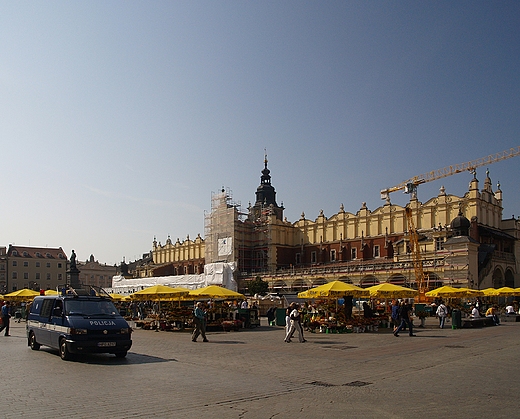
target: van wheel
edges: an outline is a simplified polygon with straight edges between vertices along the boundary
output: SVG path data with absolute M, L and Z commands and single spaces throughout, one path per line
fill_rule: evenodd
M 67 348 L 66 342 L 64 338 L 60 341 L 59 352 L 60 356 L 62 360 L 69 360 L 71 359 L 71 355 Z
M 118 358 L 125 358 L 127 354 L 126 350 L 125 352 L 121 352 L 115 353 L 115 356 Z
M 40 345 L 36 340 L 35 336 L 33 332 L 31 332 L 29 338 L 29 345 L 32 350 L 38 350 L 40 349 Z

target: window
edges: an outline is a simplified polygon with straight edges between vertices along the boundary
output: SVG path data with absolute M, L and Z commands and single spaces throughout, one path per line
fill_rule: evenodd
M 40 280 L 40 273 L 36 273 L 35 275 L 35 279 L 38 280 Z
M 12 266 L 15 267 L 17 266 L 17 261 L 13 260 L 12 262 Z
M 351 259 L 357 259 L 357 247 L 356 249 L 355 247 L 351 249 Z
M 44 299 L 42 305 L 41 311 L 40 312 L 40 316 L 43 317 L 50 317 L 51 312 L 54 301 L 53 299 Z
M 23 257 L 28 257 L 28 252 L 26 251 L 23 252 Z
M 375 245 L 373 249 L 373 257 L 375 258 L 379 258 L 380 256 L 380 247 L 379 245 Z
M 39 268 L 40 266 L 40 262 L 36 262 L 36 267 Z
M 46 265 L 47 268 L 50 268 L 51 266 L 50 262 L 47 262 Z
M 330 260 L 332 261 L 336 261 L 336 249 L 335 251 L 334 249 L 330 251 Z
M 13 250 L 12 255 L 14 256 L 18 256 L 18 252 L 15 250 Z
M 295 258 L 295 263 L 297 264 L 301 264 L 301 253 L 296 253 Z
M 435 247 L 436 251 L 439 251 L 443 249 L 443 245 L 444 239 L 443 237 L 439 237 L 435 239 Z
M 60 272 L 58 275 L 58 280 L 61 281 L 62 279 L 62 275 Z
M 51 274 L 49 273 L 46 274 L 46 279 L 49 280 L 51 279 Z
M 316 251 L 312 251 L 314 252 L 311 252 L 311 263 L 315 263 L 317 262 Z
M 12 279 L 17 279 L 17 272 L 12 272 Z
M 24 261 L 23 264 L 24 267 L 28 267 L 29 265 L 28 261 Z
M 62 267 L 62 263 L 58 263 L 58 268 L 61 269 Z
M 28 272 L 24 272 L 23 277 L 24 275 L 24 280 L 28 280 L 29 279 L 29 275 Z
M 36 254 L 36 257 L 41 257 L 41 253 L 40 252 L 36 252 L 35 256 Z

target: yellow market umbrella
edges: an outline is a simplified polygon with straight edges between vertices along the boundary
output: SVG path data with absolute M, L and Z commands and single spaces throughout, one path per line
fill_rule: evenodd
M 369 297 L 370 295 L 369 291 L 365 289 L 356 286 L 352 284 L 348 284 L 344 282 L 336 280 L 319 286 L 308 290 L 298 294 L 298 298 L 339 298 L 345 296 L 345 295 L 359 297 Z
M 381 298 L 412 298 L 418 295 L 418 291 L 413 289 L 404 287 L 386 282 L 376 285 L 375 285 L 366 289 L 370 292 L 370 297 Z
M 58 295 L 58 292 L 56 290 L 48 289 L 50 290 L 45 290 L 45 294 L 46 296 L 51 295 Z
M 33 300 L 36 296 L 40 295 L 39 292 L 34 291 L 29 289 L 21 289 L 23 290 L 18 290 L 5 295 L 4 296 L 5 299 L 15 301 L 24 301 Z
M 483 291 L 469 288 L 460 288 L 459 291 L 464 293 L 463 297 L 471 297 L 482 296 L 484 295 Z
M 467 292 L 465 289 L 448 286 L 444 286 L 435 289 L 425 293 L 426 297 L 437 297 L 456 298 L 465 297 L 467 296 Z
M 308 292 L 310 290 L 308 290 L 298 293 L 298 298 L 305 299 L 310 299 L 315 297 L 310 296 Z
M 113 300 L 118 301 L 122 301 L 125 297 L 125 296 L 120 294 L 114 293 L 110 294 L 109 295 Z
M 493 288 L 487 288 L 483 290 L 482 291 L 484 296 L 490 297 L 491 296 L 497 296 L 497 289 Z
M 174 288 L 162 285 L 156 285 L 137 292 L 130 295 L 131 299 L 136 300 L 154 300 L 159 301 L 170 300 L 182 297 L 188 294 L 190 292 L 184 289 Z
M 214 285 L 211 285 L 206 287 L 190 291 L 188 296 L 197 298 L 202 297 L 206 297 L 216 299 L 245 299 L 245 296 L 243 294 L 230 290 L 226 288 Z
M 512 296 L 517 295 L 520 293 L 516 289 L 509 287 L 503 287 L 496 289 L 496 294 L 493 295 L 500 296 Z

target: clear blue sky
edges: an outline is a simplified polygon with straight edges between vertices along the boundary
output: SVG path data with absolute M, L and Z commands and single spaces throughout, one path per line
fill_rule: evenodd
M 297 221 L 303 211 L 308 219 L 315 219 L 322 208 L 327 218 L 336 213 L 343 202 L 346 211 L 356 213 L 364 201 L 372 211 L 382 204 L 379 191 L 421 173 L 489 155 L 520 145 L 520 2 L 512 1 L 187 1 L 0 1 L 0 192 L 0 244 L 62 247 L 69 256 L 73 248 L 81 261 L 93 254 L 99 262 L 111 264 L 137 259 L 151 248 L 154 235 L 160 242 L 204 235 L 204 212 L 211 208 L 211 194 L 223 186 L 232 190 L 234 200 L 247 207 L 259 185 L 265 147 L 279 205 L 283 202 L 288 221 Z M 504 194 L 504 216 L 520 215 L 520 156 L 489 166 L 494 186 L 499 180 Z M 419 200 L 426 202 L 445 184 L 448 193 L 463 195 L 472 176 L 465 173 L 419 187 Z M 397 191 L 391 201 L 404 206 L 409 198 Z M 476 174 L 483 188 L 486 167 Z

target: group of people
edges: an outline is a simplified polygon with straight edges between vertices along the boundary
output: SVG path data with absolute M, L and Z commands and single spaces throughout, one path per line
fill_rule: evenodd
M 407 328 L 409 332 L 409 336 L 413 337 L 417 336 L 413 332 L 413 323 L 412 319 L 413 311 L 413 307 L 411 303 L 405 300 L 393 300 L 392 305 L 392 309 L 391 314 L 392 322 L 394 326 L 393 333 L 395 337 L 399 337 L 399 333 Z

